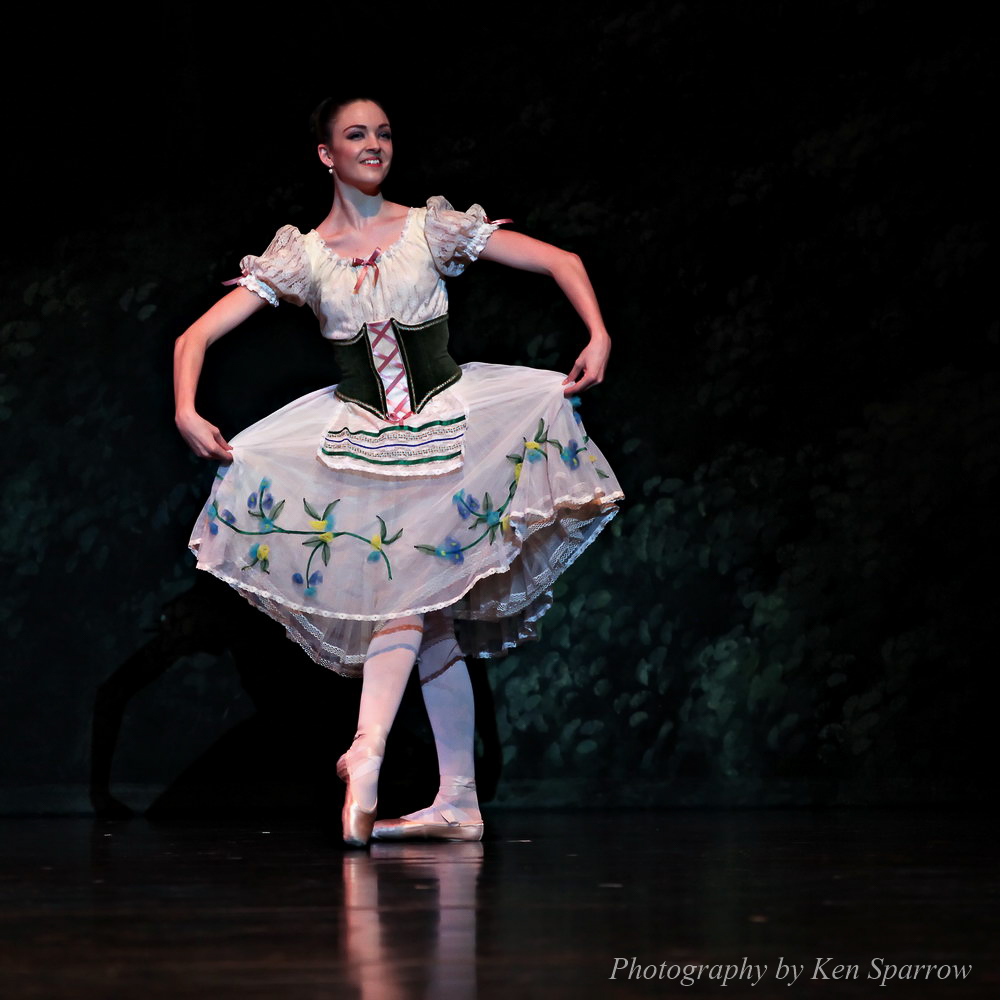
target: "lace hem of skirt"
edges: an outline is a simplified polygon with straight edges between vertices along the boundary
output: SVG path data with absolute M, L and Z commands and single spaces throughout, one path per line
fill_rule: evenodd
M 496 659 L 506 655 L 509 651 L 528 641 L 536 641 L 538 637 L 534 626 L 551 608 L 554 602 L 551 589 L 540 595 L 522 614 L 495 622 L 505 633 L 499 644 L 494 648 L 478 652 L 462 649 L 463 655 L 480 659 Z M 335 644 L 320 640 L 318 652 L 315 645 L 286 625 L 286 637 L 297 644 L 314 662 L 343 676 L 356 679 L 362 677 L 364 656 L 354 656 Z M 459 625 L 459 646 L 463 646 L 462 634 L 463 626 Z M 257 608 L 267 612 L 265 604 L 253 602 Z M 306 621 L 301 623 L 305 632 L 311 632 Z M 435 607 L 427 610 L 440 610 Z

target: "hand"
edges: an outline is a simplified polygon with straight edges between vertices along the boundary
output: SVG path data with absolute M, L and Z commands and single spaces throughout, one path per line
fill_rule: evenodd
M 578 357 L 563 383 L 565 396 L 580 392 L 594 385 L 602 383 L 611 347 L 610 339 L 606 334 L 601 337 L 594 336 Z
M 208 422 L 194 411 L 176 415 L 175 422 L 180 433 L 196 455 L 203 458 L 214 458 L 224 462 L 232 462 L 232 446 L 228 444 L 217 427 Z

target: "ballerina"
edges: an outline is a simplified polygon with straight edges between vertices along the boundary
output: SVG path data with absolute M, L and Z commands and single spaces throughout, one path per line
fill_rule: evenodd
M 484 830 L 475 784 L 473 695 L 466 659 L 496 657 L 535 636 L 535 624 L 552 604 L 551 585 L 615 515 L 624 493 L 603 455 L 582 426 L 575 395 L 603 381 L 611 344 L 591 284 L 578 255 L 506 229 L 476 205 L 460 213 L 439 195 L 414 208 L 384 200 L 381 188 L 394 158 L 391 126 L 382 105 L 370 99 L 329 100 L 314 112 L 318 156 L 333 178 L 332 208 L 308 233 L 283 225 L 263 255 L 243 257 L 238 285 L 176 338 L 174 364 L 176 427 L 196 455 L 222 462 L 188 544 L 200 568 L 224 580 L 255 606 L 278 621 L 316 663 L 345 675 L 363 677 L 358 726 L 352 744 L 337 762 L 337 773 L 347 784 L 342 818 L 344 843 L 364 847 L 371 838 L 479 840 Z M 343 373 L 340 381 L 293 401 L 229 439 L 195 409 L 195 396 L 206 348 L 257 311 L 283 301 L 311 307 Z M 459 365 L 447 354 L 447 282 L 478 258 L 553 277 L 590 332 L 569 373 L 475 362 Z M 397 819 L 376 821 L 378 779 L 387 737 L 415 662 L 439 760 L 439 792 L 429 807 Z

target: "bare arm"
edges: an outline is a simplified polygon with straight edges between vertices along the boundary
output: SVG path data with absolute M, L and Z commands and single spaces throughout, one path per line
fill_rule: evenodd
M 611 342 L 603 321 L 594 291 L 582 262 L 578 255 L 519 233 L 496 230 L 490 237 L 479 257 L 521 269 L 552 276 L 590 331 L 590 341 L 578 357 L 564 383 L 564 395 L 570 395 L 602 382 L 610 351 Z
M 197 386 L 207 347 L 267 304 L 260 296 L 242 287 L 237 287 L 209 309 L 175 340 L 174 355 L 175 422 L 179 431 L 197 456 L 231 461 L 231 446 L 225 441 L 218 428 L 207 421 L 196 412 L 195 401 Z

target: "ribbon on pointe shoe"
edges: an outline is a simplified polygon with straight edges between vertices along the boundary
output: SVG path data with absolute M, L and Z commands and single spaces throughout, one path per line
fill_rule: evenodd
M 372 838 L 383 840 L 397 840 L 420 839 L 462 841 L 477 841 L 482 839 L 484 825 L 478 810 L 478 801 L 475 808 L 459 805 L 455 800 L 469 793 L 475 794 L 475 780 L 472 776 L 442 776 L 441 787 L 434 803 L 424 809 L 403 816 L 397 819 L 378 821 L 373 827 Z

